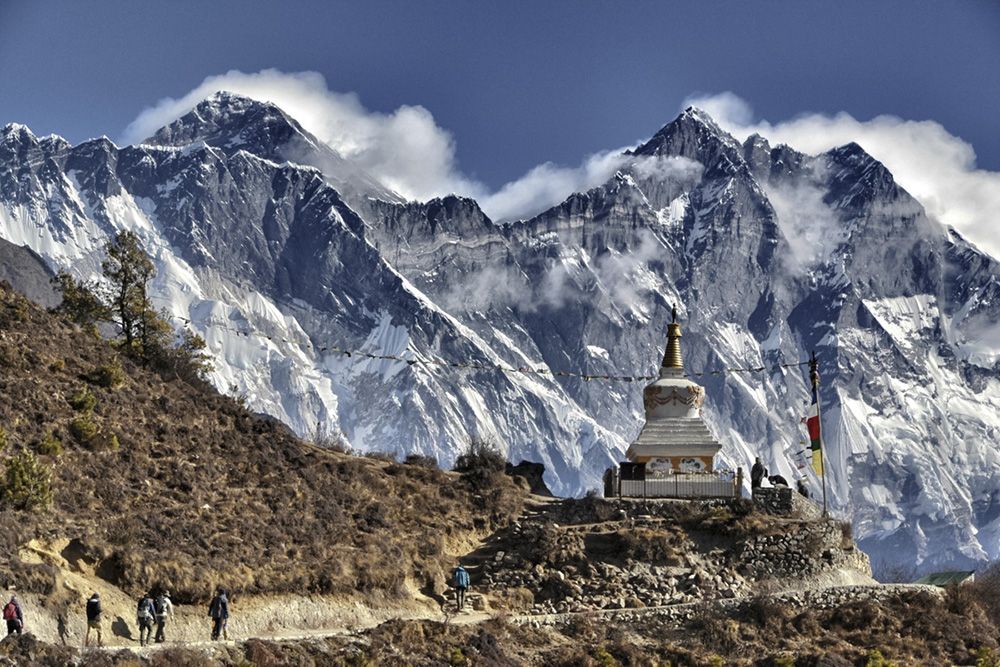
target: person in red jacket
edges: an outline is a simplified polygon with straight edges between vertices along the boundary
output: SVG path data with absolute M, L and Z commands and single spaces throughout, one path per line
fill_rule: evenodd
M 8 636 L 15 633 L 20 635 L 23 631 L 23 612 L 15 594 L 11 596 L 10 600 L 3 609 L 3 617 L 7 625 L 7 632 Z

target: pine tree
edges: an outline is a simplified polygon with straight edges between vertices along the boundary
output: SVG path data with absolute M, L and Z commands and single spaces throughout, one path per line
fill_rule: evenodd
M 110 316 L 110 310 L 101 300 L 91 285 L 77 280 L 71 274 L 61 270 L 51 281 L 54 286 L 62 294 L 62 301 L 55 311 L 67 317 L 74 322 L 82 326 L 94 328 L 99 321 L 107 321 Z
M 155 266 L 142 247 L 138 238 L 133 232 L 126 230 L 120 232 L 106 247 L 107 255 L 101 266 L 103 274 L 107 281 L 105 301 L 110 309 L 110 319 L 119 329 L 125 350 L 148 361 L 161 356 L 170 343 L 171 329 L 164 316 L 154 308 L 147 286 L 155 275 Z
M 148 320 L 148 313 L 153 310 L 148 294 L 147 285 L 155 274 L 155 266 L 142 248 L 137 236 L 131 231 L 125 230 L 120 232 L 106 247 L 107 256 L 101 265 L 104 276 L 108 281 L 107 296 L 111 311 L 111 319 L 119 328 L 126 349 L 132 351 L 142 335 L 143 324 Z

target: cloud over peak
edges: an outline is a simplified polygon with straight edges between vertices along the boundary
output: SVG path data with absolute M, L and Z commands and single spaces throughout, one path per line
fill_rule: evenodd
M 367 110 L 356 94 L 331 91 L 322 75 L 316 72 L 285 73 L 274 68 L 247 74 L 236 70 L 208 78 L 181 98 L 164 98 L 145 110 L 123 131 L 123 143 L 136 143 L 151 135 L 158 129 L 193 109 L 200 102 L 218 91 L 227 91 L 261 101 L 274 103 L 295 119 L 307 130 L 346 158 L 377 177 L 384 185 L 408 198 L 421 200 L 453 193 L 480 193 L 481 185 L 462 176 L 457 169 L 454 140 L 451 134 L 436 124 L 431 113 L 422 106 L 405 105 L 388 114 Z
M 940 124 L 932 120 L 914 121 L 884 114 L 863 122 L 844 112 L 829 115 L 814 113 L 804 114 L 792 119 L 773 123 L 766 120 L 755 121 L 751 105 L 730 91 L 721 94 L 688 98 L 684 104 L 697 106 L 711 114 L 722 128 L 742 140 L 754 133 L 762 135 L 773 144 L 786 144 L 801 152 L 818 154 L 838 146 L 854 142 L 886 166 L 899 184 L 919 201 L 931 217 L 953 227 L 996 257 L 1000 256 L 1000 173 L 977 169 L 975 150 L 969 143 L 950 133 Z
M 462 173 L 457 163 L 454 136 L 437 124 L 431 112 L 420 105 L 403 105 L 388 114 L 367 109 L 356 94 L 331 91 L 322 75 L 315 72 L 286 73 L 272 68 L 254 73 L 233 71 L 207 78 L 181 98 L 165 98 L 140 113 L 122 134 L 123 143 L 137 143 L 195 107 L 202 100 L 221 90 L 276 104 L 327 145 L 378 179 L 383 185 L 409 199 L 422 200 L 452 194 L 474 197 L 493 220 L 527 218 L 561 202 L 571 194 L 602 184 L 628 161 L 621 147 L 588 155 L 578 167 L 543 163 L 494 191 Z M 1000 173 L 977 169 L 974 148 L 935 121 L 912 121 L 884 115 L 863 122 L 844 112 L 828 115 L 812 113 L 781 121 L 756 120 L 750 104 L 732 92 L 687 98 L 681 108 L 694 105 L 710 114 L 721 127 L 741 140 L 757 132 L 774 144 L 785 143 L 799 151 L 815 154 L 855 141 L 887 167 L 904 187 L 939 221 L 952 226 L 999 258 L 1000 235 L 995 218 L 1000 208 Z

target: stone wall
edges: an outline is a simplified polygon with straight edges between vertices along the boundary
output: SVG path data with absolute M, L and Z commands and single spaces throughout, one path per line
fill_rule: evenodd
M 794 508 L 792 495 L 796 492 L 787 487 L 760 487 L 752 490 L 752 499 L 755 505 L 761 510 L 771 514 L 780 515 L 784 515 L 791 514 Z
M 793 516 L 775 516 L 753 511 L 747 500 L 678 501 L 590 498 L 557 502 L 517 522 L 497 536 L 491 550 L 478 554 L 479 564 L 473 585 L 501 595 L 516 591 L 518 600 L 531 599 L 529 611 L 535 614 L 575 612 L 683 604 L 705 599 L 730 599 L 753 594 L 760 585 L 785 585 L 811 576 L 848 568 L 870 575 L 867 559 L 856 547 L 841 523 L 828 519 L 806 520 Z
M 880 601 L 899 595 L 915 593 L 940 598 L 944 591 L 938 587 L 909 584 L 892 585 L 848 586 L 778 593 L 768 596 L 770 601 L 798 610 L 806 608 L 817 609 L 832 609 L 854 602 L 867 600 Z M 731 612 L 747 604 L 747 600 L 718 600 L 646 609 L 623 609 L 600 612 L 600 618 L 621 623 L 635 622 L 644 619 L 655 618 L 677 623 L 690 620 L 714 607 L 720 611 Z M 533 617 L 512 617 L 514 622 L 535 627 L 558 626 L 574 622 L 574 615 L 547 614 Z
M 867 556 L 857 549 L 845 524 L 832 519 L 804 521 L 795 524 L 795 530 L 776 534 L 753 536 L 742 543 L 737 559 L 738 569 L 742 575 L 755 579 L 781 578 L 811 576 L 830 569 L 848 567 L 870 576 L 871 571 Z

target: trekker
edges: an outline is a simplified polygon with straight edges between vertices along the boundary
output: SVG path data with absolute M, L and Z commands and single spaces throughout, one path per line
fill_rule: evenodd
M 454 571 L 453 580 L 457 591 L 456 596 L 457 609 L 461 610 L 464 608 L 466 593 L 470 583 L 469 573 L 460 563 Z
M 3 609 L 3 617 L 6 622 L 8 636 L 15 633 L 22 634 L 23 630 L 23 615 L 21 607 L 15 593 L 10 599 Z
M 146 645 L 153 639 L 153 627 L 155 615 L 155 606 L 154 601 L 150 593 L 146 593 L 138 602 L 137 611 L 137 621 L 139 628 L 139 637 L 141 647 Z
M 806 498 L 809 498 L 810 496 L 809 492 L 805 484 L 804 480 L 800 478 L 797 481 L 797 492 Z
M 759 457 L 755 457 L 755 462 L 751 470 L 751 486 L 753 490 L 761 486 L 761 482 L 765 474 L 765 470 L 761 462 Z
M 169 597 L 169 591 L 164 590 L 156 598 L 154 602 L 155 615 L 157 625 L 155 638 L 155 642 L 160 643 L 165 642 L 165 626 L 168 618 L 173 619 L 174 615 L 172 602 Z
M 102 633 L 102 611 L 99 593 L 95 592 L 87 602 L 86 606 L 87 624 L 87 630 L 85 638 L 85 646 L 90 646 L 90 636 L 91 630 L 96 630 L 97 644 L 99 647 L 103 646 Z
M 221 634 L 222 638 L 228 641 L 227 627 L 227 623 L 229 615 L 227 592 L 221 587 L 217 589 L 215 597 L 210 602 L 208 614 L 213 621 L 211 636 L 212 641 L 218 640 Z

